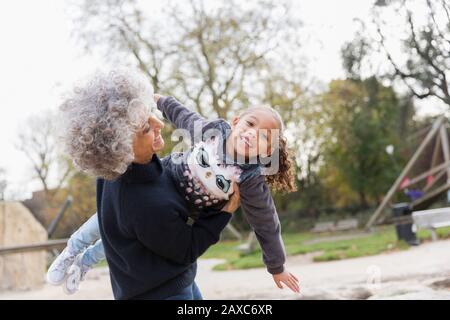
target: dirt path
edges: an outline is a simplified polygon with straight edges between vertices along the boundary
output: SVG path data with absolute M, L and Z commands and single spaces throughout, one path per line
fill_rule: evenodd
M 289 270 L 300 277 L 302 289 L 302 295 L 292 293 L 286 289 L 281 290 L 275 287 L 271 276 L 263 269 L 242 270 L 223 272 L 217 272 L 210 270 L 219 260 L 199 260 L 199 267 L 197 282 L 203 294 L 205 299 L 367 299 L 450 299 L 450 239 L 433 243 L 426 243 L 408 250 L 375 256 L 320 263 L 311 263 L 311 256 L 298 256 L 289 258 L 287 266 Z M 42 289 L 24 292 L 6 292 L 0 293 L 0 299 L 112 299 L 108 272 L 107 268 L 96 268 L 89 273 L 79 292 L 72 296 L 68 296 L 63 293 L 60 287 L 45 285 Z

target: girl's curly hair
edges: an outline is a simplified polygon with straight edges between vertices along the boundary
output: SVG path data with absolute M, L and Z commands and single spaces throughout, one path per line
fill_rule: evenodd
M 279 113 L 273 108 L 265 106 L 255 106 L 249 108 L 242 113 L 241 117 L 254 111 L 259 110 L 265 111 L 270 113 L 278 123 L 279 131 L 277 136 L 278 140 L 275 144 L 279 148 L 272 153 L 273 156 L 278 156 L 278 165 L 278 170 L 273 174 L 266 174 L 265 177 L 266 182 L 267 182 L 273 191 L 294 192 L 297 190 L 293 157 L 292 151 L 288 148 L 287 141 L 284 135 L 284 123 Z M 270 163 L 265 166 L 270 167 L 271 163 Z

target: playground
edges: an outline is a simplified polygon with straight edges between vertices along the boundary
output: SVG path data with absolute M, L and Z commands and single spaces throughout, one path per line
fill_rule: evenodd
M 0 121 L 2 159 L 0 163 L 0 300 L 22 299 L 79 300 L 200 297 L 193 284 L 197 283 L 205 299 L 369 300 L 396 299 L 450 299 L 450 54 L 450 0 L 434 1 L 356 0 L 276 1 L 272 0 L 112 1 L 24 1 L 28 3 L 0 2 L 0 35 L 11 44 L 0 61 L 0 101 L 6 102 Z M 182 128 L 196 135 L 197 123 L 222 132 L 201 141 L 178 135 Z M 241 163 L 224 161 L 233 156 L 246 160 Z M 144 168 L 154 166 L 157 174 Z M 192 263 L 198 259 L 198 273 Z

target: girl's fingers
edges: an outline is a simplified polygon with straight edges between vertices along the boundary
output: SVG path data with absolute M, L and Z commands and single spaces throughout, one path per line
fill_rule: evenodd
M 297 292 L 299 293 L 300 291 L 300 287 L 298 283 L 295 283 Z
M 296 291 L 295 287 L 290 281 L 286 281 L 286 285 L 293 291 L 295 292 Z
M 299 287 L 298 282 L 297 284 L 294 280 L 290 279 L 289 281 L 293 288 L 294 288 L 293 291 L 298 292 L 299 292 Z
M 277 285 L 278 288 L 283 289 L 283 287 L 280 282 L 281 281 L 275 280 L 274 280 L 276 285 Z
M 298 278 L 294 275 L 291 273 L 289 273 L 291 277 L 292 277 L 298 282 L 299 282 Z
M 299 290 L 299 286 L 292 280 L 288 281 L 290 282 L 291 286 L 293 289 L 293 291 L 298 292 Z

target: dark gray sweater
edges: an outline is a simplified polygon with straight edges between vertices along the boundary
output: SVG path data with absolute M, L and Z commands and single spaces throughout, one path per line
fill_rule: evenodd
M 246 219 L 254 231 L 262 250 L 264 263 L 271 274 L 277 274 L 284 271 L 285 251 L 282 239 L 279 218 L 268 186 L 263 175 L 261 175 L 261 168 L 259 164 L 249 164 L 233 163 L 242 171 L 239 184 L 241 199 L 241 204 L 244 210 Z M 229 162 L 223 147 L 224 143 L 231 131 L 231 126 L 224 119 L 207 120 L 195 112 L 191 111 L 172 97 L 161 97 L 157 105 L 163 116 L 177 128 L 189 130 L 193 144 L 201 140 L 207 139 L 207 132 L 213 129 L 221 134 L 220 145 L 218 149 L 224 151 L 219 155 L 224 164 Z M 173 174 L 173 179 L 181 186 L 186 185 L 186 165 L 175 161 L 169 161 L 171 157 L 180 157 L 186 160 L 189 152 L 182 154 L 174 154 L 163 159 L 163 163 Z M 188 197 L 194 193 L 184 195 L 189 202 L 194 200 Z M 207 211 L 201 211 L 202 214 L 207 214 Z M 179 189 L 183 193 L 187 189 Z M 223 201 L 217 204 L 223 206 Z
M 113 294 L 116 299 L 165 299 L 193 283 L 197 269 L 196 260 L 210 246 L 218 241 L 220 233 L 232 217 L 230 213 L 222 212 L 199 219 L 195 225 L 189 226 L 186 222 L 189 214 L 183 199 L 176 189 L 170 173 L 164 170 L 159 158 L 155 154 L 148 164 L 132 164 L 124 175 L 113 181 L 98 179 L 97 184 L 97 206 L 100 231 L 109 267 Z

